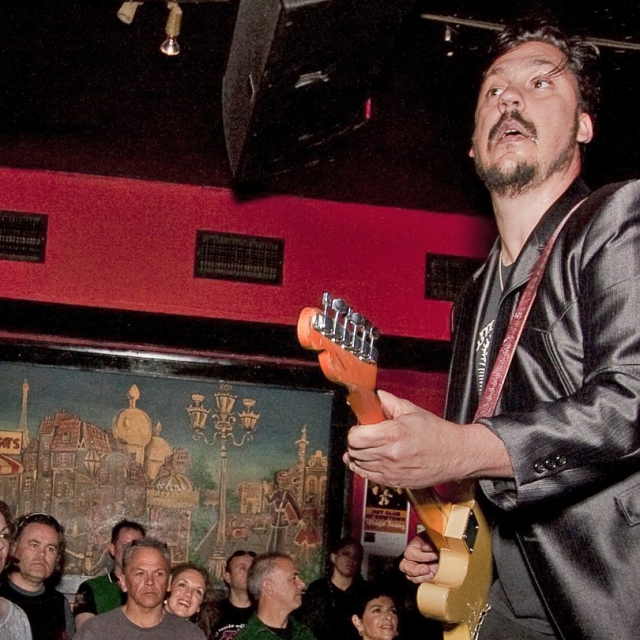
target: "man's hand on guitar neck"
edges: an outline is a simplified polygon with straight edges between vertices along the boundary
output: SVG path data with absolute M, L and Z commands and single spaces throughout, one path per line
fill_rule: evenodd
M 400 570 L 405 573 L 408 579 L 417 584 L 424 582 L 428 582 L 433 580 L 438 569 L 438 562 L 439 556 L 437 550 L 426 534 L 422 534 L 413 538 L 405 550 L 404 557 L 399 566 Z
M 513 471 L 507 452 L 502 441 L 482 424 L 459 425 L 445 420 L 387 392 L 379 391 L 383 412 L 391 419 L 372 425 L 357 425 L 350 430 L 348 438 L 348 450 L 343 459 L 351 470 L 375 483 L 412 488 L 429 487 L 468 478 L 495 477 L 513 477 Z

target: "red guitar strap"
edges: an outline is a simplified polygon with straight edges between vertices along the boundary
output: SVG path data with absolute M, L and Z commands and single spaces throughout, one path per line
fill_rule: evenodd
M 530 278 L 509 324 L 506 335 L 502 343 L 494 365 L 486 385 L 473 421 L 483 417 L 489 417 L 493 415 L 502 391 L 505 379 L 525 323 L 537 293 L 538 288 L 553 246 L 562 228 L 571 215 L 584 202 L 584 198 L 573 207 L 560 223 L 545 245 L 533 268 Z

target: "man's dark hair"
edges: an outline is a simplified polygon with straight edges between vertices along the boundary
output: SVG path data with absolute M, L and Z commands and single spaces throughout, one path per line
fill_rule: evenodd
M 601 90 L 600 85 L 599 51 L 597 47 L 580 36 L 569 36 L 556 24 L 548 17 L 526 16 L 514 22 L 498 33 L 491 50 L 491 60 L 494 60 L 522 44 L 529 42 L 541 42 L 552 45 L 561 51 L 565 58 L 565 65 L 575 77 L 579 93 L 579 104 L 581 112 L 586 112 L 595 120 L 600 101 Z
M 225 570 L 228 574 L 230 572 L 232 560 L 238 557 L 245 556 L 249 556 L 255 558 L 257 554 L 253 551 L 243 550 L 237 550 L 232 553 L 226 561 Z
M 146 537 L 146 530 L 144 526 L 137 522 L 124 519 L 116 523 L 112 529 L 111 534 L 111 543 L 115 544 L 118 539 L 119 533 L 124 529 L 130 529 L 138 531 L 142 537 Z
M 31 524 L 40 524 L 48 526 L 54 529 L 58 535 L 58 552 L 54 569 L 54 574 L 62 574 L 64 570 L 65 553 L 66 549 L 65 532 L 64 527 L 53 516 L 43 513 L 32 513 L 19 517 L 16 523 L 14 538 L 14 543 L 18 544 L 27 526 Z M 7 572 L 15 572 L 20 568 L 13 560 Z
M 333 554 L 337 554 L 345 548 L 348 547 L 353 546 L 357 547 L 361 552 L 363 549 L 362 545 L 358 539 L 353 537 L 348 536 L 340 539 L 334 543 L 329 547 L 329 555 Z

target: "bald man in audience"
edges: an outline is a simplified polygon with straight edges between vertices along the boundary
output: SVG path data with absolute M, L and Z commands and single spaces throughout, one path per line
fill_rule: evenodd
M 288 555 L 276 552 L 256 556 L 249 572 L 248 583 L 249 592 L 257 602 L 257 610 L 243 629 L 236 635 L 234 640 L 269 640 L 269 638 L 285 638 L 289 640 L 316 640 L 314 634 L 308 627 L 289 615 L 301 606 L 306 585 L 299 575 L 296 566 Z

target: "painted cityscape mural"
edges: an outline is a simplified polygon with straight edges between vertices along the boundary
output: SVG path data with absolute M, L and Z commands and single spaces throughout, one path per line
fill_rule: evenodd
M 169 543 L 174 564 L 191 559 L 209 568 L 214 578 L 220 581 L 225 558 L 237 549 L 283 551 L 295 555 L 306 580 L 321 575 L 332 393 L 192 378 L 87 370 L 51 365 L 0 363 L 0 498 L 9 504 L 16 515 L 35 511 L 51 513 L 65 525 L 67 540 L 66 574 L 96 575 L 108 568 L 107 546 L 112 525 L 124 517 L 144 523 L 151 534 Z

